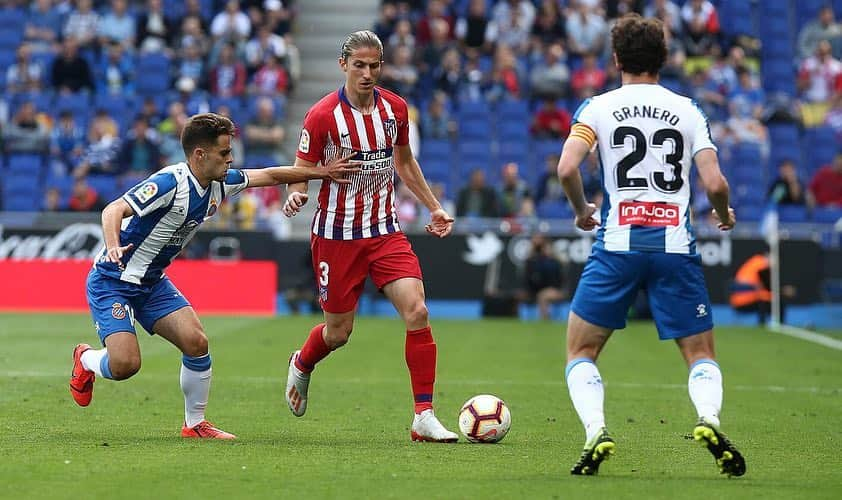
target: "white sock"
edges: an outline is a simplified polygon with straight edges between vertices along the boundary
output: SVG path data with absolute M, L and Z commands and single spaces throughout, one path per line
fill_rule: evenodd
M 97 377 L 104 377 L 101 368 L 101 359 L 107 355 L 107 348 L 97 350 L 93 349 L 89 349 L 82 353 L 80 358 L 83 366 L 86 370 L 93 371 Z
M 205 410 L 207 405 L 211 380 L 212 368 L 209 368 L 203 371 L 193 371 L 182 364 L 180 375 L 180 383 L 185 399 L 185 423 L 187 427 L 193 427 L 205 419 Z
M 571 399 L 579 417 L 585 428 L 586 436 L 587 442 L 605 426 L 604 411 L 604 389 L 600 373 L 592 360 L 585 358 L 579 358 L 568 363 L 566 371 L 566 379 Z
M 720 424 L 719 417 L 723 399 L 722 376 L 719 366 L 715 361 L 708 359 L 702 359 L 695 362 L 690 369 L 688 384 L 689 395 L 697 411 L 698 416 L 717 426 Z

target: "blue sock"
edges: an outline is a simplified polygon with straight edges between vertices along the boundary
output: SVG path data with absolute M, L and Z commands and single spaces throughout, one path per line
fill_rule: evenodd
M 100 359 L 100 369 L 103 377 L 109 379 L 113 379 L 109 364 L 109 357 L 107 353 Z

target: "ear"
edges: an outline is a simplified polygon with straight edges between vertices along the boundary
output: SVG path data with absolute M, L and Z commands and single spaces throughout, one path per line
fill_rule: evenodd
M 339 65 L 343 72 L 346 72 L 347 70 L 347 62 L 344 58 L 340 56 L 338 59 L 338 61 Z
M 616 52 L 612 52 L 613 60 L 615 65 L 620 72 L 622 72 L 622 67 L 619 62 Z

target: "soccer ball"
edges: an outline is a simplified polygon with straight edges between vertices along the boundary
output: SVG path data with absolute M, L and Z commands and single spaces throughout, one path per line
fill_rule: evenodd
M 470 442 L 479 443 L 496 443 L 503 439 L 509 430 L 511 423 L 511 414 L 505 402 L 495 396 L 486 394 L 472 397 L 462 406 L 459 415 L 459 427 L 461 432 Z

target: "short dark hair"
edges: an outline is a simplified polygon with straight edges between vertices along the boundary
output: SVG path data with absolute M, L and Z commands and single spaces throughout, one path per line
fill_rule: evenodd
M 612 49 L 616 54 L 621 71 L 632 74 L 641 74 L 646 73 L 657 76 L 666 61 L 667 51 L 662 22 L 654 18 L 644 18 L 633 12 L 618 19 L 611 31 Z
M 214 113 L 204 113 L 192 116 L 187 121 L 181 135 L 181 144 L 186 156 L 189 158 L 192 152 L 196 147 L 205 146 L 209 146 L 215 143 L 218 137 L 222 135 L 227 135 L 234 136 L 236 129 L 234 123 L 227 117 Z

